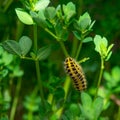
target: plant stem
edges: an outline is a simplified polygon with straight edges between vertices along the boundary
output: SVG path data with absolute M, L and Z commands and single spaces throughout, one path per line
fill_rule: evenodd
M 38 83 L 38 86 L 40 91 L 41 101 L 44 107 L 44 98 L 43 89 L 41 77 L 40 70 L 39 62 L 38 58 L 35 62 L 36 71 Z M 34 27 L 34 50 L 37 51 L 37 26 L 36 25 L 32 26 Z
M 13 0 L 8 0 L 7 3 L 6 3 L 4 8 L 3 10 L 5 13 L 11 4 L 12 4 Z
M 71 52 L 72 50 L 71 55 L 73 57 L 75 57 L 75 54 L 77 50 L 78 42 L 79 42 L 74 36 L 72 45 L 72 49 Z
M 35 61 L 36 70 L 38 83 L 39 88 L 40 92 L 41 99 L 43 106 L 44 104 L 44 98 L 43 89 L 41 77 L 40 72 L 39 61 L 37 61 L 39 60 Z
M 120 118 L 120 107 L 119 105 L 117 116 L 117 120 L 119 120 Z
M 61 40 L 59 43 L 62 49 L 65 56 L 66 57 L 70 56 L 69 55 L 67 51 L 63 42 Z
M 36 52 L 38 48 L 37 47 L 37 25 L 33 25 L 33 28 L 34 32 L 33 30 L 34 34 L 34 48 L 35 52 Z
M 34 61 L 37 60 L 30 57 L 22 56 L 21 59 L 30 60 Z
M 48 29 L 46 27 L 45 30 L 47 32 L 58 41 L 62 49 L 65 56 L 68 57 L 69 55 L 67 51 L 63 42 L 58 40 L 60 39 Z
M 104 60 L 101 56 L 101 64 L 99 76 L 98 81 L 96 92 L 95 97 L 96 98 L 98 94 L 98 92 L 102 78 L 102 76 L 104 68 Z
M 28 113 L 28 120 L 33 120 L 33 113 L 34 112 L 30 111 Z
M 44 30 L 49 33 L 49 34 L 57 40 L 58 40 L 57 36 L 50 31 L 49 29 L 45 28 Z
M 71 82 L 70 78 L 71 77 L 67 76 L 64 84 L 64 92 L 65 90 L 64 102 L 66 101 L 68 94 Z M 61 107 L 56 113 L 57 117 L 60 119 L 61 116 L 64 108 L 64 105 L 62 106 Z
M 13 102 L 10 114 L 10 120 L 14 120 L 16 109 L 18 101 L 20 89 L 21 87 L 21 83 L 22 79 L 21 76 L 18 80 L 18 83 L 17 83 L 15 96 Z
M 64 100 L 66 101 L 69 89 L 70 88 L 71 80 L 69 76 L 66 76 L 66 79 L 64 85 L 64 89 L 65 93 Z
M 76 57 L 75 57 L 77 61 L 81 48 L 82 48 L 82 40 L 79 45 L 78 50 L 76 54 Z

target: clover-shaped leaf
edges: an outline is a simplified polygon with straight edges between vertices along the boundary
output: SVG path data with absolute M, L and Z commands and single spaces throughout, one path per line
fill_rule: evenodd
M 19 41 L 20 42 L 18 42 L 14 40 L 7 40 L 2 43 L 3 48 L 10 53 L 13 54 L 20 56 L 24 56 L 29 52 L 32 45 L 32 42 L 30 38 L 26 36 L 22 36 Z
M 111 44 L 108 48 L 108 42 L 106 38 L 104 36 L 103 39 L 100 35 L 96 35 L 94 38 L 95 49 L 100 55 L 103 59 L 107 61 L 110 57 L 112 53 L 111 48 L 112 50 L 113 44 Z
M 66 22 L 69 22 L 70 18 L 74 16 L 76 14 L 76 10 L 75 5 L 71 2 L 70 1 L 67 5 L 63 5 L 63 10 L 66 20 Z

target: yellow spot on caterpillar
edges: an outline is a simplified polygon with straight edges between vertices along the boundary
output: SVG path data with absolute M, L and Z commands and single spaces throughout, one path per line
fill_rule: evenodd
M 75 88 L 80 91 L 85 90 L 87 88 L 87 84 L 84 73 L 83 72 L 82 68 L 73 58 L 69 57 L 66 58 L 64 63 L 66 72 L 69 74 L 73 81 Z

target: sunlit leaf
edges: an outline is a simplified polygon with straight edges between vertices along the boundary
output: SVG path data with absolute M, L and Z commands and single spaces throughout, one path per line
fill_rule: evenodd
M 36 2 L 34 9 L 34 10 L 38 11 L 42 9 L 44 9 L 49 5 L 50 1 L 51 0 L 38 0 L 40 1 Z
M 19 8 L 16 8 L 15 10 L 18 17 L 21 22 L 25 24 L 30 25 L 34 24 L 32 17 L 23 9 Z
M 80 17 L 78 23 L 80 27 L 81 31 L 83 31 L 88 28 L 91 23 L 91 19 L 89 14 L 87 12 L 85 13 L 81 16 Z
M 63 5 L 63 11 L 66 18 L 66 21 L 69 22 L 70 18 L 74 16 L 76 14 L 76 10 L 75 5 L 71 2 L 70 1 L 67 5 Z
M 100 35 L 96 35 L 94 38 L 95 49 L 98 53 L 99 52 L 100 55 L 105 58 L 107 55 L 107 50 L 108 42 L 106 38 L 104 36 L 103 39 Z
M 83 43 L 85 43 L 93 41 L 92 37 L 86 37 L 83 41 Z

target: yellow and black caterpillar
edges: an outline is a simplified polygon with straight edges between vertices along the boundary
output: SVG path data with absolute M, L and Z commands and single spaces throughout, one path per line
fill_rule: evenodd
M 85 76 L 81 67 L 73 58 L 69 57 L 68 56 L 65 60 L 64 65 L 65 65 L 65 69 L 72 79 L 74 84 L 75 88 L 79 91 L 85 90 L 87 88 L 87 84 L 86 81 Z

